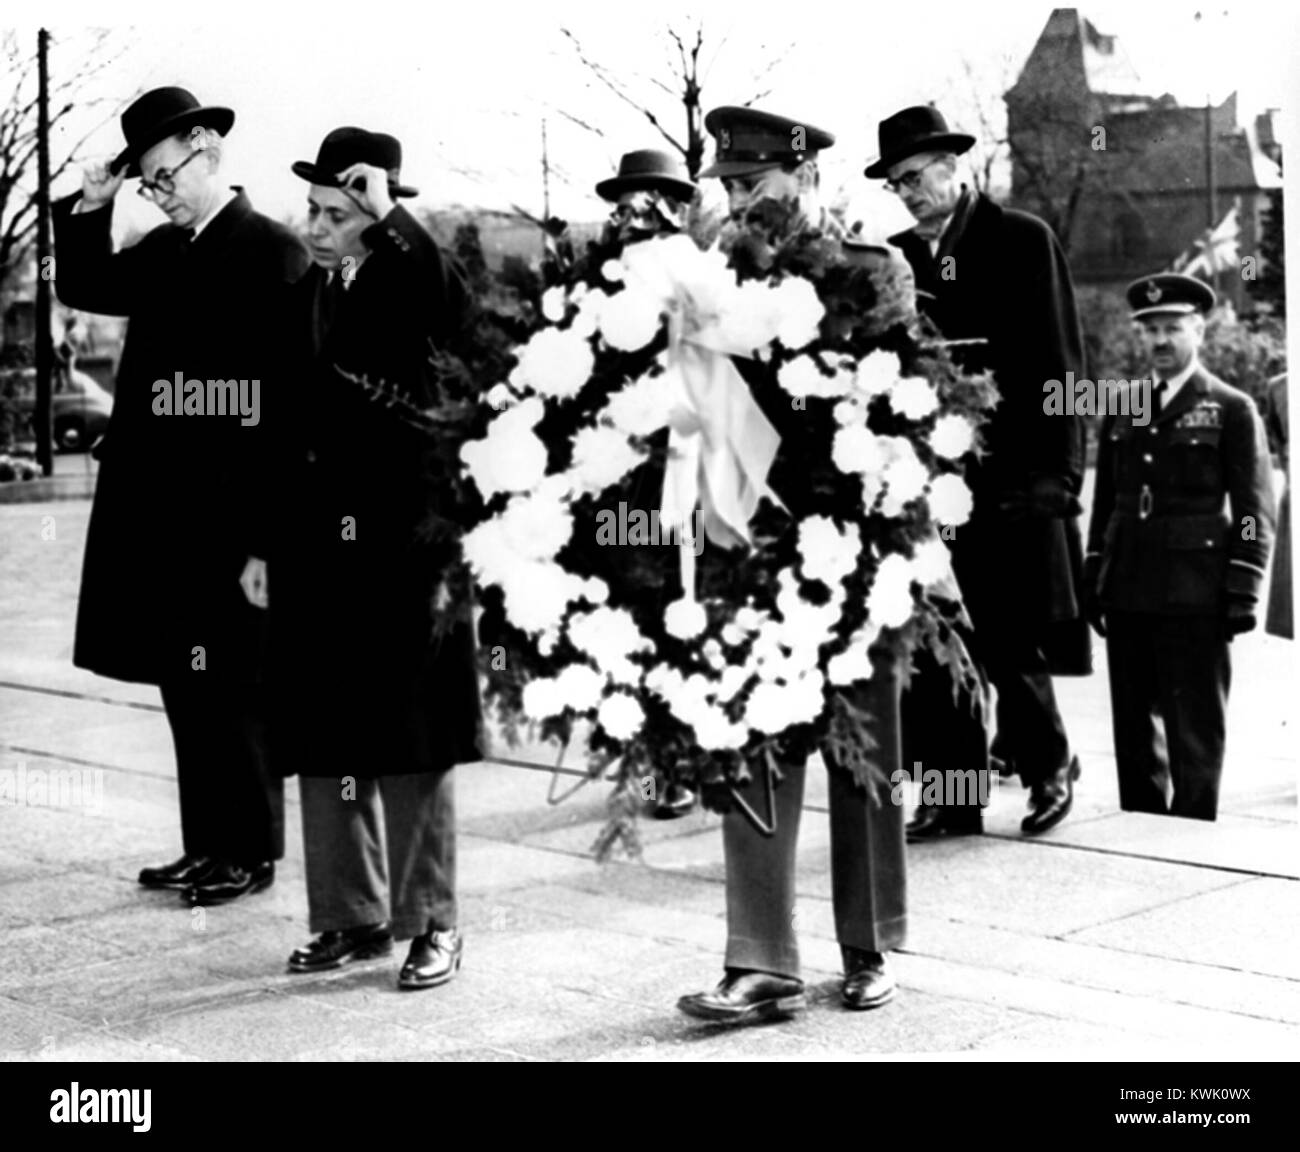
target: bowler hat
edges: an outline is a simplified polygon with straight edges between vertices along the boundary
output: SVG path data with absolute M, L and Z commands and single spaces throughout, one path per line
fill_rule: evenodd
M 181 87 L 164 87 L 149 91 L 132 103 L 121 116 L 122 131 L 128 146 L 111 162 L 110 171 L 115 174 L 125 167 L 127 177 L 140 176 L 138 162 L 143 153 L 167 137 L 181 133 L 195 126 L 209 127 L 224 136 L 233 125 L 235 114 L 230 108 L 216 106 L 201 106 L 193 94 Z
M 697 185 L 692 182 L 681 159 L 669 153 L 649 149 L 628 152 L 621 157 L 617 174 L 596 184 L 595 189 L 598 195 L 608 201 L 616 201 L 623 193 L 639 191 L 659 191 L 682 201 L 692 201 L 697 191 Z
M 1208 313 L 1214 306 L 1218 297 L 1210 286 L 1195 277 L 1177 273 L 1159 273 L 1139 278 L 1126 288 L 1126 298 L 1129 305 L 1131 319 L 1137 319 L 1149 315 L 1164 313 L 1189 314 L 1195 312 Z
M 328 133 L 320 145 L 315 162 L 299 161 L 292 164 L 293 173 L 310 183 L 330 187 L 340 187 L 339 174 L 356 163 L 368 164 L 387 171 L 389 194 L 395 198 L 418 196 L 418 189 L 401 184 L 400 171 L 402 156 L 401 144 L 395 137 L 355 127 L 339 127 Z
M 975 138 L 967 134 L 951 132 L 941 112 L 932 106 L 924 105 L 907 108 L 880 122 L 878 128 L 879 158 L 865 169 L 865 175 L 870 178 L 886 178 L 891 167 L 903 160 L 923 152 L 949 152 L 959 155 L 969 150 L 975 142 Z
M 715 160 L 700 176 L 724 178 L 748 175 L 785 165 L 797 165 L 834 144 L 835 135 L 804 122 L 746 107 L 724 106 L 710 110 L 704 121 L 705 127 L 716 139 Z

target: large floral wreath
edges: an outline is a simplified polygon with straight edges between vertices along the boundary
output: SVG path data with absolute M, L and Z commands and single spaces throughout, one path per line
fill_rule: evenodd
M 881 774 L 871 755 L 870 720 L 852 691 L 873 675 L 869 652 L 889 649 L 906 670 L 912 650 L 924 644 L 953 672 L 955 692 L 975 674 L 952 623 L 960 611 L 943 536 L 969 516 L 972 504 L 959 462 L 978 448 L 979 428 L 997 394 L 989 379 L 958 374 L 939 340 L 923 332 L 902 279 L 849 260 L 839 240 L 822 229 L 791 228 L 790 208 L 773 202 L 745 227 L 703 251 L 687 234 L 592 250 L 541 297 L 542 324 L 520 348 L 510 377 L 488 395 L 498 415 L 460 455 L 483 500 L 483 516 L 462 541 L 483 607 L 480 629 L 489 704 L 511 739 L 525 725 L 560 743 L 584 735 L 593 776 L 613 773 L 613 814 L 596 849 L 605 854 L 621 838 L 635 849 L 634 817 L 647 778 L 674 779 L 700 787 L 709 806 L 724 810 L 751 776 L 826 744 L 869 787 Z

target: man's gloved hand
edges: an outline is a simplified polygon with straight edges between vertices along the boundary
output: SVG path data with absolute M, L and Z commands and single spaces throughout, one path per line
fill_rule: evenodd
M 1084 586 L 1083 597 L 1083 612 L 1090 625 L 1099 636 L 1104 638 L 1107 634 L 1104 611 L 1101 605 L 1099 593 L 1101 556 L 1094 554 L 1085 557 L 1083 581 Z
M 1027 488 L 1004 493 L 999 509 L 1010 519 L 1070 517 L 1080 515 L 1082 507 L 1076 495 L 1071 492 L 1064 477 L 1050 474 L 1036 474 L 1031 476 Z
M 1228 601 L 1226 620 L 1226 624 L 1229 640 L 1238 635 L 1252 631 L 1257 625 L 1254 602 L 1230 597 Z

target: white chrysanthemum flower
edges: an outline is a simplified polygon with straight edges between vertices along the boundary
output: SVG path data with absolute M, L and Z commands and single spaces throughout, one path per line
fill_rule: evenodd
M 615 259 L 607 259 L 601 266 L 600 273 L 603 279 L 611 283 L 622 283 L 626 275 L 626 270 L 623 264 Z
M 929 472 L 919 459 L 910 440 L 903 437 L 890 437 L 888 445 L 889 461 L 881 474 L 886 486 L 886 496 L 885 515 L 896 516 L 900 514 L 904 505 L 922 495 L 929 480 Z
M 845 651 L 832 657 L 827 666 L 827 678 L 830 683 L 842 686 L 873 678 L 874 670 L 868 652 L 879 636 L 880 627 L 871 619 L 852 635 Z
M 526 716 L 535 721 L 541 721 L 560 714 L 564 708 L 564 700 L 557 689 L 556 680 L 549 678 L 539 678 L 530 681 L 524 686 L 522 694 L 522 707 Z
M 566 312 L 567 302 L 564 288 L 558 284 L 544 291 L 541 300 L 541 310 L 545 318 L 552 323 L 558 323 L 564 319 Z
M 692 723 L 695 734 L 696 741 L 702 748 L 713 750 L 736 749 L 742 747 L 748 738 L 748 728 L 743 724 L 732 723 L 721 709 L 716 707 L 708 707 L 701 710 Z
M 663 302 L 661 298 L 636 286 L 629 285 L 620 292 L 607 298 L 600 310 L 599 328 L 606 345 L 621 351 L 634 351 L 648 345 L 659 332 L 662 322 Z
M 965 417 L 955 414 L 948 414 L 939 417 L 929 438 L 930 447 L 939 456 L 955 461 L 973 448 L 975 439 L 974 427 Z
M 745 708 L 744 720 L 747 726 L 765 734 L 778 734 L 790 726 L 790 699 L 786 687 L 774 682 L 760 682 L 752 689 Z
M 534 489 L 545 474 L 547 459 L 546 447 L 532 430 L 543 414 L 543 403 L 538 397 L 529 397 L 495 417 L 489 425 L 485 439 L 466 442 L 461 448 L 460 455 L 471 477 L 485 498 L 489 498 L 499 492 L 522 492 Z
M 742 355 L 766 348 L 776 336 L 779 320 L 776 307 L 776 290 L 761 280 L 747 280 L 734 288 L 728 307 L 717 317 L 714 330 L 721 347 L 736 349 Z
M 653 643 L 640 632 L 631 613 L 625 610 L 602 607 L 588 613 L 578 613 L 571 616 L 568 623 L 568 636 L 577 649 L 592 658 L 598 668 L 611 679 L 619 683 L 635 683 L 640 677 L 639 668 L 629 659 L 633 653 L 653 651 Z
M 832 382 L 823 374 L 815 361 L 808 356 L 798 356 L 780 366 L 777 372 L 778 384 L 793 397 L 823 396 L 827 394 L 826 390 Z
M 932 384 L 923 377 L 914 376 L 902 378 L 895 382 L 889 392 L 889 402 L 894 411 L 911 420 L 920 420 L 932 414 L 939 406 L 938 396 Z
M 488 405 L 498 412 L 503 411 L 513 406 L 517 401 L 516 393 L 505 383 L 498 383 L 489 390 L 485 398 Z
M 867 601 L 868 616 L 882 627 L 902 627 L 910 619 L 914 609 L 914 600 L 911 590 L 913 575 L 910 561 L 900 554 L 891 553 L 880 561 Z
M 814 285 L 802 277 L 786 277 L 775 289 L 774 307 L 777 319 L 776 337 L 787 349 L 796 350 L 803 348 L 818 337 L 825 310 Z
M 643 376 L 610 395 L 601 416 L 608 419 L 619 430 L 629 435 L 646 437 L 664 427 L 668 421 L 670 401 L 669 391 L 662 377 Z
M 716 689 L 717 699 L 722 702 L 731 702 L 744 688 L 753 674 L 748 669 L 740 665 L 728 664 L 722 671 Z
M 834 436 L 832 446 L 832 460 L 840 471 L 850 474 L 855 473 L 865 476 L 879 476 L 890 459 L 883 439 L 870 430 L 865 424 L 849 424 L 838 429 Z
M 584 599 L 584 581 L 551 561 L 517 561 L 508 571 L 500 575 L 498 582 L 503 589 L 505 614 L 514 626 L 531 635 L 558 629 L 563 620 L 570 602 Z
M 876 349 L 859 363 L 855 376 L 855 389 L 868 398 L 890 391 L 901 374 L 900 362 L 896 353 Z
M 525 560 L 551 561 L 572 536 L 573 520 L 571 511 L 558 500 L 549 499 L 538 492 L 528 496 L 516 496 L 511 499 L 499 518 L 502 532 L 516 556 Z
M 948 548 L 937 535 L 919 543 L 915 548 L 912 560 L 913 574 L 916 581 L 927 587 L 947 582 L 953 574 L 951 563 L 951 554 Z
M 585 712 L 595 708 L 600 703 L 606 679 L 595 670 L 583 664 L 575 664 L 566 665 L 556 676 L 556 690 L 567 706 L 578 712 Z
M 821 515 L 804 518 L 800 523 L 798 537 L 802 573 L 808 580 L 818 580 L 833 588 L 856 570 L 861 543 L 860 530 L 856 524 L 849 524 L 842 530 L 829 518 Z
M 837 402 L 833 410 L 833 415 L 837 423 L 841 426 L 850 426 L 864 424 L 868 417 L 868 411 L 860 396 L 854 394 L 846 397 Z
M 645 718 L 644 712 L 638 700 L 632 696 L 625 693 L 618 692 L 611 695 L 602 702 L 597 713 L 597 721 L 611 737 L 617 740 L 629 740 L 640 730 Z
M 665 611 L 665 630 L 671 635 L 680 639 L 689 639 L 700 634 L 707 625 L 707 617 L 703 606 L 696 601 L 685 598 L 681 598 L 668 605 Z
M 930 484 L 927 500 L 933 517 L 940 524 L 958 526 L 964 524 L 970 517 L 973 507 L 972 495 L 963 478 L 959 475 L 950 473 L 938 476 Z
M 569 479 L 578 491 L 598 493 L 615 484 L 642 462 L 644 454 L 632 446 L 624 432 L 604 425 L 580 428 L 573 439 L 573 453 Z
M 587 338 L 572 327 L 568 329 L 545 328 L 535 333 L 518 352 L 519 362 L 511 376 L 512 383 L 521 383 L 545 396 L 563 399 L 574 397 L 590 377 L 594 366 L 594 356 Z

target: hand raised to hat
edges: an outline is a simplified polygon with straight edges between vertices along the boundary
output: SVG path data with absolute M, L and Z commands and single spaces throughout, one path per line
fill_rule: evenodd
M 122 186 L 126 175 L 125 167 L 116 174 L 111 173 L 108 162 L 93 162 L 83 167 L 82 178 L 82 201 L 87 210 L 95 208 L 112 201 Z
M 389 175 L 385 170 L 376 166 L 359 162 L 348 167 L 338 174 L 341 184 L 358 203 L 378 220 L 382 220 L 394 208 L 394 202 L 389 192 Z

